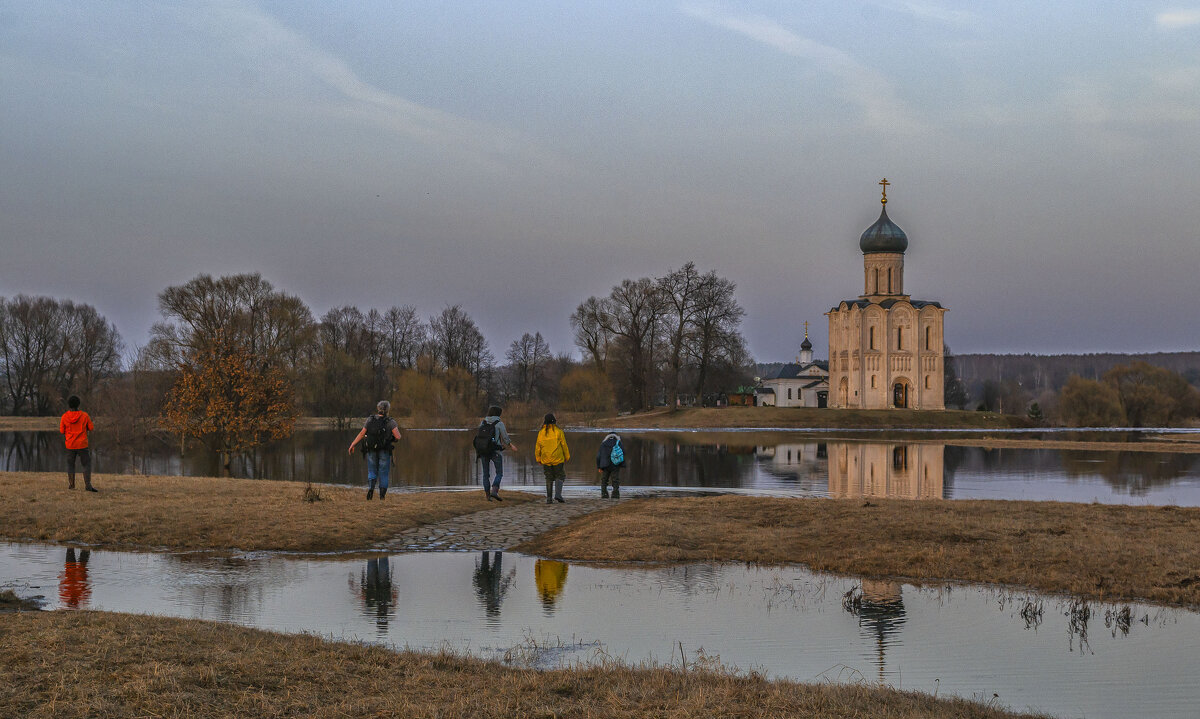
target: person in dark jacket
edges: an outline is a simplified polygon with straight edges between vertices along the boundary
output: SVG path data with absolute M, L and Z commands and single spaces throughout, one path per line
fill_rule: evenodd
M 612 489 L 611 498 L 619 499 L 619 475 L 621 468 L 625 466 L 622 447 L 620 462 L 613 462 L 612 456 L 614 447 L 619 446 L 620 438 L 616 433 L 609 433 L 604 439 L 598 452 L 596 461 L 601 483 L 601 498 L 609 498 L 608 485 L 611 481 Z

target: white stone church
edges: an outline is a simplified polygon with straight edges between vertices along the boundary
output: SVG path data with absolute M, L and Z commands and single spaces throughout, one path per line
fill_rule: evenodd
M 943 330 L 945 309 L 937 302 L 911 299 L 904 291 L 904 254 L 909 244 L 905 233 L 888 218 L 886 211 L 888 181 L 884 178 L 881 216 L 861 235 L 859 245 L 864 257 L 864 293 L 856 299 L 843 301 L 826 313 L 829 320 L 829 405 L 838 408 L 881 409 L 886 408 L 944 409 L 943 363 L 944 359 Z
M 756 405 L 761 406 L 800 407 L 828 407 L 829 383 L 829 375 L 827 363 L 813 360 L 812 346 L 806 330 L 797 362 L 785 364 L 773 377 L 763 379 L 760 386 L 756 391 Z

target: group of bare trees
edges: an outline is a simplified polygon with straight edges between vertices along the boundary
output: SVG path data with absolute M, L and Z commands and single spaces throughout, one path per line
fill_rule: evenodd
M 52 298 L 20 295 L 10 300 L 0 299 L 0 377 L 4 381 L 3 394 L 0 398 L 0 413 L 18 415 L 42 415 L 62 410 L 69 395 L 76 394 L 88 401 L 103 381 L 117 372 L 121 362 L 122 342 L 118 330 L 91 306 Z
M 360 416 L 380 398 L 391 397 L 398 410 L 444 420 L 474 414 L 489 402 L 521 403 L 531 412 L 554 406 L 581 410 L 640 409 L 659 403 L 692 402 L 743 376 L 750 361 L 739 328 L 744 312 L 735 299 L 733 282 L 689 264 L 663 277 L 621 281 L 607 297 L 587 299 L 570 318 L 585 359 L 581 365 L 564 352 L 556 355 L 540 332 L 526 332 L 511 342 L 500 365 L 475 321 L 457 304 L 423 320 L 413 305 L 377 308 L 335 307 L 317 319 L 301 298 L 278 290 L 259 275 L 202 276 L 162 291 L 157 298 L 162 320 L 152 327 L 149 342 L 122 373 L 121 340 L 115 327 L 89 306 L 37 296 L 0 300 L 0 369 L 5 386 L 0 411 L 11 414 L 52 414 L 60 411 L 69 393 L 90 396 L 104 379 L 111 410 L 138 416 L 162 416 L 170 429 L 182 435 L 208 438 L 227 456 L 270 436 L 288 432 L 299 413 L 347 418 Z
M 605 297 L 591 297 L 581 303 L 571 317 L 576 344 L 596 370 L 611 379 L 621 405 L 634 410 L 645 409 L 660 401 L 672 407 L 684 401 L 699 403 L 747 375 L 751 360 L 739 328 L 745 312 L 734 296 L 735 284 L 711 271 L 703 274 L 690 262 L 660 278 L 625 279 Z

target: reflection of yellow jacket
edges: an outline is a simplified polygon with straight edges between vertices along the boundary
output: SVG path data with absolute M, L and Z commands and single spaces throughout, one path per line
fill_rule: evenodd
M 564 587 L 567 574 L 568 565 L 563 562 L 539 559 L 535 563 L 535 580 L 539 594 L 543 602 L 547 604 L 554 604 Z
M 569 460 L 570 456 L 563 431 L 555 425 L 544 425 L 538 436 L 535 449 L 535 458 L 538 463 L 551 466 L 562 464 Z

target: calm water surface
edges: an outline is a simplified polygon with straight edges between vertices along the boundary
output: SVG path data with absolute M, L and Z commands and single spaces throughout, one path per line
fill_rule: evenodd
M 1200 454 L 1124 451 L 1066 451 L 1043 449 L 993 449 L 895 441 L 871 441 L 866 433 L 853 440 L 822 440 L 786 432 L 640 432 L 623 435 L 628 467 L 622 480 L 626 487 L 687 488 L 801 496 L 1022 499 L 1200 506 Z M 300 431 L 290 440 L 271 444 L 234 463 L 234 476 L 365 485 L 365 464 L 360 455 L 348 456 L 345 450 L 356 431 Z M 408 430 L 396 449 L 392 483 L 410 487 L 472 486 L 479 476 L 467 431 Z M 182 456 L 174 443 L 156 442 L 133 450 L 110 446 L 101 432 L 94 438 L 96 472 L 210 476 L 222 474 L 215 456 L 191 445 Z M 61 471 L 65 463 L 61 437 L 55 432 L 0 432 L 0 470 Z M 567 485 L 580 493 L 595 483 L 595 454 L 603 433 L 570 431 L 566 435 L 573 454 L 567 466 Z M 506 454 L 504 486 L 541 487 L 543 473 L 533 458 L 534 432 L 513 433 L 520 451 Z
M 1200 614 L 1140 605 L 1074 604 L 1068 599 L 970 586 L 921 588 L 899 583 L 814 574 L 801 569 L 698 564 L 666 569 L 595 568 L 500 552 L 403 554 L 351 560 L 324 560 L 261 556 L 235 558 L 77 550 L 54 546 L 5 544 L 0 545 L 0 586 L 46 597 L 50 608 L 109 610 L 207 619 L 288 632 L 303 632 L 412 648 L 449 647 L 492 658 L 520 657 L 541 667 L 611 656 L 630 662 L 678 663 L 681 643 L 689 664 L 707 657 L 728 665 L 806 681 L 881 681 L 902 688 L 999 701 L 1015 709 L 1031 708 L 1066 717 L 1196 717 L 1200 688 L 1191 677 L 1195 648 L 1200 640 Z

